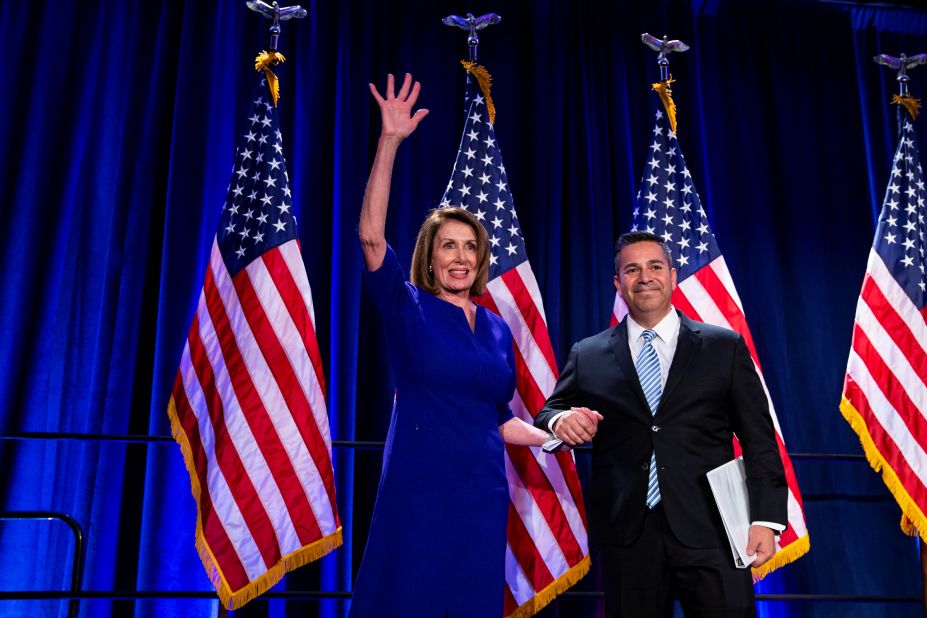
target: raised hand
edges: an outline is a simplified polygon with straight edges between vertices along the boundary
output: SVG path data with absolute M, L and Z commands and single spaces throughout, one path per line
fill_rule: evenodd
M 382 126 L 376 154 L 369 178 L 361 210 L 358 231 L 367 267 L 371 271 L 376 270 L 382 265 L 386 252 L 385 227 L 392 173 L 396 155 L 402 140 L 416 130 L 419 123 L 428 113 L 428 109 L 420 109 L 413 114 L 412 109 L 421 90 L 418 82 L 412 83 L 412 76 L 407 73 L 398 94 L 395 93 L 394 75 L 389 74 L 384 99 L 371 82 L 369 88 L 381 111 Z
M 426 109 L 420 109 L 412 113 L 412 108 L 416 102 L 420 92 L 421 87 L 419 82 L 412 82 L 412 74 L 406 73 L 401 87 L 398 93 L 395 93 L 395 82 L 393 74 L 388 74 L 385 97 L 381 96 L 374 84 L 370 83 L 369 88 L 381 111 L 381 137 L 404 139 L 415 131 L 420 121 L 430 112 Z

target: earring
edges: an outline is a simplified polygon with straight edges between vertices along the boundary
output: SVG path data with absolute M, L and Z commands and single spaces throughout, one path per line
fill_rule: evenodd
M 428 267 L 428 271 L 429 273 L 433 273 L 433 269 L 432 265 L 429 265 Z

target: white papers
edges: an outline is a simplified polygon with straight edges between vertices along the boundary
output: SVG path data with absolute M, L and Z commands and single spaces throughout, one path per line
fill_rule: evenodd
M 562 440 L 556 437 L 550 433 L 548 439 L 542 446 L 543 451 L 550 453 L 554 453 L 559 451 L 564 444 Z
M 746 568 L 755 561 L 757 555 L 749 556 L 745 553 L 749 540 L 749 530 L 751 523 L 748 494 L 746 488 L 744 463 L 742 458 L 738 458 L 706 473 L 708 481 L 720 513 L 731 548 L 736 568 Z

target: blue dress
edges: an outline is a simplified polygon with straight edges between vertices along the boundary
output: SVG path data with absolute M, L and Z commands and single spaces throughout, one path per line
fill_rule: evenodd
M 407 282 L 393 250 L 388 247 L 382 268 L 364 273 L 366 288 L 381 314 L 396 386 L 396 401 L 385 448 L 382 474 L 367 544 L 355 586 L 350 615 L 357 618 L 500 617 L 503 611 L 504 569 L 508 499 L 502 441 L 497 427 L 512 417 L 509 405 L 516 383 L 511 331 L 500 317 L 479 306 L 472 332 L 463 310 Z

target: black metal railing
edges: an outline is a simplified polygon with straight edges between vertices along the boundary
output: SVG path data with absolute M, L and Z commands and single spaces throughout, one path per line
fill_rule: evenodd
M 75 518 L 65 513 L 53 511 L 16 511 L 0 512 L 0 520 L 12 520 L 61 521 L 68 526 L 74 539 L 74 546 L 71 570 L 71 583 L 70 592 L 63 592 L 59 594 L 71 595 L 63 598 L 70 599 L 68 614 L 69 618 L 76 618 L 79 610 L 79 596 L 73 596 L 82 594 L 81 588 L 83 578 L 84 552 L 84 541 L 85 537 L 82 528 Z
M 208 591 L 161 590 L 135 591 L 120 591 L 100 590 L 71 592 L 67 591 L 26 591 L 0 592 L 0 602 L 7 600 L 115 600 L 131 601 L 167 599 L 218 600 L 216 593 Z M 756 600 L 768 602 L 844 602 L 906 604 L 921 603 L 924 599 L 917 597 L 866 595 L 797 594 L 756 594 Z M 322 600 L 347 600 L 352 596 L 350 591 L 270 591 L 263 594 L 257 599 L 276 599 L 305 601 Z M 604 599 L 604 592 L 596 591 L 567 591 L 557 597 L 557 601 L 592 601 Z
M 30 440 L 87 441 L 133 443 L 166 443 L 171 444 L 175 443 L 174 437 L 167 435 L 119 434 L 62 432 L 19 432 L 14 434 L 0 435 L 0 441 L 26 441 Z M 789 457 L 793 460 L 807 460 L 860 461 L 865 460 L 864 454 L 819 453 L 808 453 L 790 452 Z M 332 440 L 332 447 L 368 450 L 382 449 L 385 445 L 385 441 Z M 572 450 L 580 452 L 591 452 L 592 446 L 579 446 Z
M 58 519 L 68 524 L 75 536 L 75 548 L 70 591 L 31 590 L 33 591 L 0 591 L 0 601 L 17 600 L 69 600 L 69 617 L 77 615 L 80 600 L 117 600 L 129 601 L 167 599 L 216 600 L 216 593 L 209 591 L 172 590 L 123 591 L 111 590 L 81 590 L 84 550 L 84 535 L 78 522 L 67 514 L 48 511 L 21 511 L 0 514 L 0 519 Z M 0 441 L 83 441 L 146 444 L 174 444 L 174 437 L 133 434 L 114 434 L 59 432 L 20 432 L 0 436 Z M 849 602 L 856 603 L 923 604 L 923 597 L 865 595 L 802 594 L 756 594 L 757 601 L 774 602 Z M 261 595 L 260 599 L 277 599 L 307 601 L 320 600 L 345 600 L 351 597 L 350 591 L 304 591 L 271 591 Z M 863 454 L 805 453 L 790 453 L 791 460 L 832 461 L 866 461 Z M 568 591 L 557 597 L 557 602 L 594 601 L 605 598 L 602 591 Z M 365 450 L 383 449 L 385 443 L 381 441 L 332 440 L 332 447 Z M 573 449 L 582 453 L 591 452 L 591 447 L 585 446 Z

